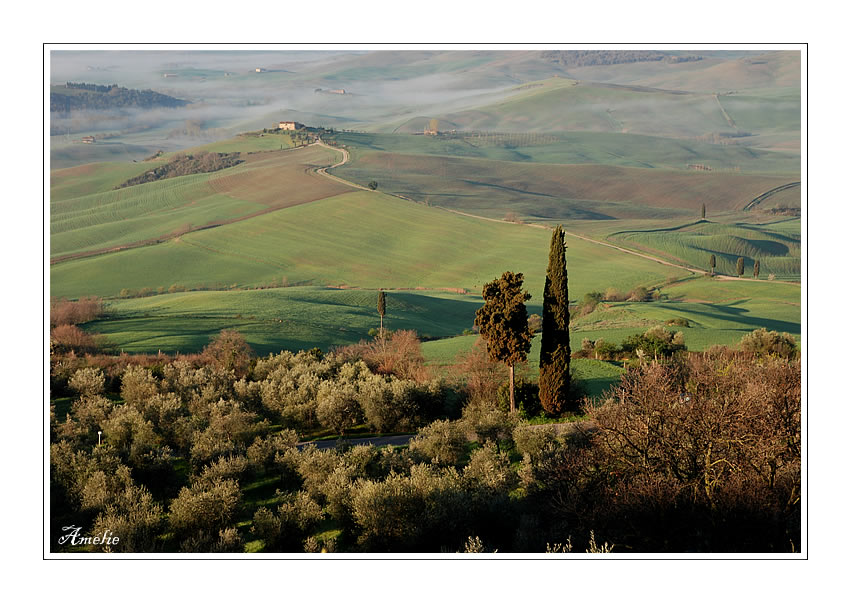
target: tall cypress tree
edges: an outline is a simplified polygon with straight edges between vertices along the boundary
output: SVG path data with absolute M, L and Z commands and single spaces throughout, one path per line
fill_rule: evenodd
M 744 258 L 742 257 L 738 257 L 737 262 L 737 274 L 740 278 L 744 273 Z
M 711 270 L 710 273 L 714 275 L 714 271 L 716 266 L 716 257 L 713 253 L 710 256 L 710 262 L 709 262 Z
M 754 278 L 757 279 L 759 278 L 760 268 L 760 262 L 759 260 L 755 260 L 754 267 Z
M 377 304 L 377 310 L 380 316 L 381 325 L 380 330 L 381 335 L 383 338 L 383 319 L 385 315 L 386 307 L 385 293 L 383 290 L 379 290 Z
M 539 395 L 542 406 L 547 413 L 554 415 L 566 410 L 570 397 L 570 376 L 569 371 L 570 357 L 568 289 L 563 229 L 559 226 L 553 231 L 543 298 L 542 325 L 542 334 L 539 375 Z

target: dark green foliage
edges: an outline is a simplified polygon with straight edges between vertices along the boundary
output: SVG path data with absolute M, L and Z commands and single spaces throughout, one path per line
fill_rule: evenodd
M 378 294 L 377 309 L 379 314 L 382 318 L 385 316 L 386 308 L 386 296 L 384 291 L 380 290 Z
M 776 331 L 769 331 L 765 328 L 761 328 L 743 336 L 740 345 L 742 351 L 761 357 L 776 357 L 788 359 L 792 359 L 796 357 L 797 353 L 797 343 L 792 335 L 788 333 L 780 333 Z
M 716 257 L 713 253 L 712 255 L 711 253 L 709 263 L 711 269 L 709 273 L 713 274 L 716 266 Z
M 156 167 L 140 175 L 128 180 L 115 188 L 122 188 L 169 178 L 193 174 L 213 172 L 237 165 L 243 162 L 239 157 L 240 153 L 214 153 L 201 151 L 195 154 L 177 155 L 167 163 Z
M 755 279 L 758 279 L 760 270 L 760 262 L 759 260 L 755 260 L 754 266 L 754 270 L 753 274 Z
M 487 342 L 488 354 L 492 360 L 502 362 L 509 366 L 512 410 L 514 410 L 513 382 L 515 365 L 525 361 L 531 346 L 533 334 L 528 325 L 528 316 L 525 304 L 532 296 L 522 289 L 523 274 L 506 271 L 500 278 L 483 285 L 484 306 L 476 311 L 475 324 Z
M 736 266 L 737 274 L 740 278 L 744 273 L 744 258 L 742 257 L 738 257 Z
M 69 82 L 65 85 L 66 89 L 80 90 L 82 92 L 70 93 L 64 93 L 61 88 L 52 88 L 50 96 L 50 111 L 66 113 L 75 110 L 101 110 L 121 108 L 145 108 L 166 107 L 170 108 L 186 106 L 189 102 L 149 90 L 137 90 L 120 87 L 115 84 L 108 86 Z
M 374 180 L 373 180 L 368 183 L 368 187 L 372 190 L 376 190 L 378 187 L 378 182 Z
M 569 372 L 570 354 L 569 331 L 568 284 L 566 266 L 564 236 L 563 231 L 559 225 L 553 232 L 543 299 L 541 352 L 540 357 L 539 392 L 541 405 L 547 414 L 556 415 L 566 410 L 570 396 L 570 376 Z M 595 296 L 588 300 L 595 305 L 603 298 L 601 293 L 598 300 Z
M 539 385 L 533 382 L 527 381 L 521 377 L 516 380 L 515 387 L 515 402 L 518 413 L 523 418 L 530 418 L 538 416 L 541 412 L 542 408 L 539 396 Z M 510 406 L 510 398 L 508 388 L 508 383 L 504 383 L 499 389 L 497 395 L 500 409 L 504 411 L 508 411 Z
M 639 351 L 644 355 L 657 359 L 661 357 L 670 356 L 677 352 L 685 350 L 682 332 L 672 332 L 660 327 L 653 327 L 641 335 L 633 335 L 624 340 L 621 347 L 625 353 L 640 355 Z
M 701 207 L 701 219 L 705 219 L 706 217 L 706 206 L 704 202 Z

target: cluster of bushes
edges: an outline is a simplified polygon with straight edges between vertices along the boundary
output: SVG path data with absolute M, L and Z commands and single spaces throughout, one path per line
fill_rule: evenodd
M 660 326 L 655 326 L 640 334 L 629 336 L 619 345 L 608 342 L 601 338 L 593 341 L 589 338 L 583 338 L 580 350 L 573 351 L 572 358 L 590 358 L 609 361 L 632 359 L 652 359 L 656 361 L 677 355 L 687 350 L 682 331 L 672 331 Z M 743 336 L 737 349 L 747 354 L 759 357 L 772 357 L 786 359 L 793 359 L 799 357 L 799 350 L 795 338 L 791 335 L 761 328 Z M 690 327 L 688 319 L 676 318 L 670 320 L 665 324 Z
M 239 153 L 221 153 L 200 151 L 194 154 L 178 154 L 166 163 L 135 177 L 130 179 L 115 188 L 122 188 L 155 181 L 180 176 L 218 171 L 242 163 Z
M 616 547 L 616 551 L 643 552 L 791 552 L 800 550 L 801 491 L 801 363 L 774 357 L 761 359 L 728 350 L 718 350 L 705 355 L 693 355 L 671 364 L 649 363 L 636 367 L 624 376 L 615 396 L 598 408 L 588 408 L 596 430 L 588 446 L 580 450 L 562 450 L 534 468 L 535 490 L 529 497 L 544 508 L 547 524 L 574 534 L 592 530 Z
M 640 334 L 629 336 L 619 345 L 608 342 L 601 338 L 594 341 L 588 338 L 584 338 L 580 349 L 573 352 L 572 357 L 577 358 L 590 358 L 609 361 L 639 358 L 637 359 L 651 358 L 655 360 L 672 356 L 687 349 L 681 331 L 675 332 L 668 330 L 661 326 L 655 326 Z
M 175 359 L 115 357 L 113 364 L 54 359 L 74 397 L 65 415 L 51 407 L 51 530 L 59 535 L 62 526 L 78 525 L 119 536 L 119 543 L 97 545 L 100 551 L 244 552 L 246 546 L 267 552 L 338 551 L 421 552 L 486 551 L 515 552 L 572 551 L 571 542 L 590 542 L 588 550 L 635 552 L 782 552 L 800 548 L 800 366 L 793 338 L 762 330 L 746 336 L 739 352 L 723 348 L 632 366 L 608 401 L 584 408 L 592 422 L 560 432 L 552 425 L 530 426 L 508 411 L 503 371 L 478 344 L 457 366 L 465 384 L 403 377 L 407 364 L 387 359 L 409 355 L 410 333 L 378 342 L 384 346 L 324 355 L 317 350 L 256 358 L 237 332 L 222 332 L 200 355 Z M 337 445 L 328 451 L 298 444 L 301 433 L 321 426 L 340 433 L 361 422 L 379 431 L 420 429 L 406 448 Z M 517 401 L 526 414 L 535 414 L 536 386 L 518 379 Z M 262 501 L 251 493 L 258 483 L 266 484 Z M 652 330 L 645 336 L 669 339 Z
M 608 288 L 605 292 L 594 291 L 585 294 L 581 302 L 577 303 L 575 307 L 571 309 L 571 318 L 584 316 L 594 311 L 599 303 L 604 302 L 622 302 L 626 301 L 635 302 L 657 301 L 661 298 L 658 290 L 650 290 L 642 286 L 640 286 L 628 292 L 623 292 L 613 287 Z
M 78 300 L 51 299 L 50 308 L 50 342 L 52 351 L 61 354 L 73 351 L 79 353 L 94 353 L 103 348 L 105 343 L 102 337 L 94 336 L 76 326 L 97 319 L 104 314 L 104 305 L 102 299 L 95 297 L 84 297 Z

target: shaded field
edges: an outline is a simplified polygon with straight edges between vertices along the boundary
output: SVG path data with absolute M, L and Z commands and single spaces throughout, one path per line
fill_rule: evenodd
M 539 302 L 544 283 L 550 234 L 546 229 L 474 219 L 373 192 L 359 191 L 300 205 L 209 230 L 198 231 L 159 245 L 66 262 L 51 267 L 51 295 L 73 297 L 85 295 L 115 296 L 122 288 L 167 287 L 175 283 L 190 288 L 204 286 L 250 287 L 286 280 L 291 285 L 344 286 L 370 288 L 463 288 L 478 294 L 483 285 L 508 270 L 524 273 L 534 304 Z M 612 286 L 627 290 L 639 285 L 650 285 L 686 275 L 685 271 L 573 238 L 567 250 L 572 292 L 581 297 L 586 291 Z
M 87 330 L 105 335 L 113 346 L 128 353 L 198 352 L 222 329 L 238 329 L 255 351 L 262 355 L 287 350 L 296 351 L 318 347 L 325 351 L 335 346 L 351 344 L 369 338 L 369 329 L 378 329 L 377 291 L 331 289 L 315 287 L 294 287 L 251 291 L 209 291 L 168 294 L 138 299 L 110 301 L 107 307 L 108 318 L 86 324 Z M 471 327 L 476 309 L 482 304 L 477 296 L 430 291 L 426 292 L 386 291 L 385 327 L 394 330 L 413 329 L 422 337 L 444 337 L 456 335 Z
M 786 225 L 781 230 L 775 230 L 772 224 L 721 224 L 705 221 L 701 221 L 672 228 L 658 229 L 643 231 L 622 231 L 610 235 L 608 239 L 616 244 L 642 251 L 651 251 L 663 257 L 675 258 L 688 265 L 708 271 L 710 254 L 716 256 L 716 274 L 735 275 L 738 256 L 745 258 L 745 276 L 752 276 L 754 261 L 760 260 L 760 278 L 767 278 L 769 274 L 787 278 L 801 278 L 801 243 L 800 230 L 794 233 L 794 224 Z M 790 220 L 800 229 L 800 220 Z
M 224 223 L 269 210 L 312 201 L 350 190 L 346 187 L 312 173 L 313 167 L 331 162 L 336 154 L 319 146 L 293 151 L 250 155 L 245 163 L 217 172 L 176 177 L 117 190 L 107 190 L 77 197 L 51 200 L 51 257 L 127 245 L 207 226 Z M 97 168 L 94 176 L 85 176 L 76 189 L 103 186 L 110 180 Z
M 724 211 L 740 209 L 758 195 L 795 179 L 785 176 L 756 175 L 741 173 L 652 169 L 599 165 L 556 165 L 376 152 L 362 154 L 350 163 L 334 170 L 337 175 L 361 184 L 376 180 L 382 189 L 427 203 L 499 218 L 510 212 L 527 219 L 598 219 L 666 217 L 690 214 L 695 216 L 705 202 L 708 211 Z
M 497 134 L 485 132 L 449 134 L 430 136 L 405 134 L 355 133 L 339 132 L 332 137 L 348 147 L 355 161 L 363 154 L 374 152 L 429 155 L 554 164 L 595 164 L 628 167 L 686 169 L 688 164 L 703 164 L 718 170 L 737 170 L 749 172 L 797 174 L 801 171 L 800 158 L 784 153 L 769 152 L 735 145 L 720 145 L 692 140 L 681 140 L 643 135 L 603 132 L 533 133 Z

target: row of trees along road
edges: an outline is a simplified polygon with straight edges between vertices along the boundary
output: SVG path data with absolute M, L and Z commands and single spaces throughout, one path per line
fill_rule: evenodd
M 563 229 L 558 225 L 552 236 L 543 300 L 542 332 L 542 343 L 540 360 L 539 393 L 542 406 L 548 414 L 559 414 L 567 409 L 570 392 L 569 365 L 570 361 L 568 287 Z M 488 354 L 492 360 L 505 363 L 509 369 L 509 391 L 510 411 L 515 412 L 514 366 L 524 361 L 531 347 L 533 333 L 528 324 L 528 316 L 525 304 L 532 296 L 523 289 L 523 274 L 506 271 L 500 278 L 483 285 L 484 306 L 476 312 L 475 323 L 487 343 Z

